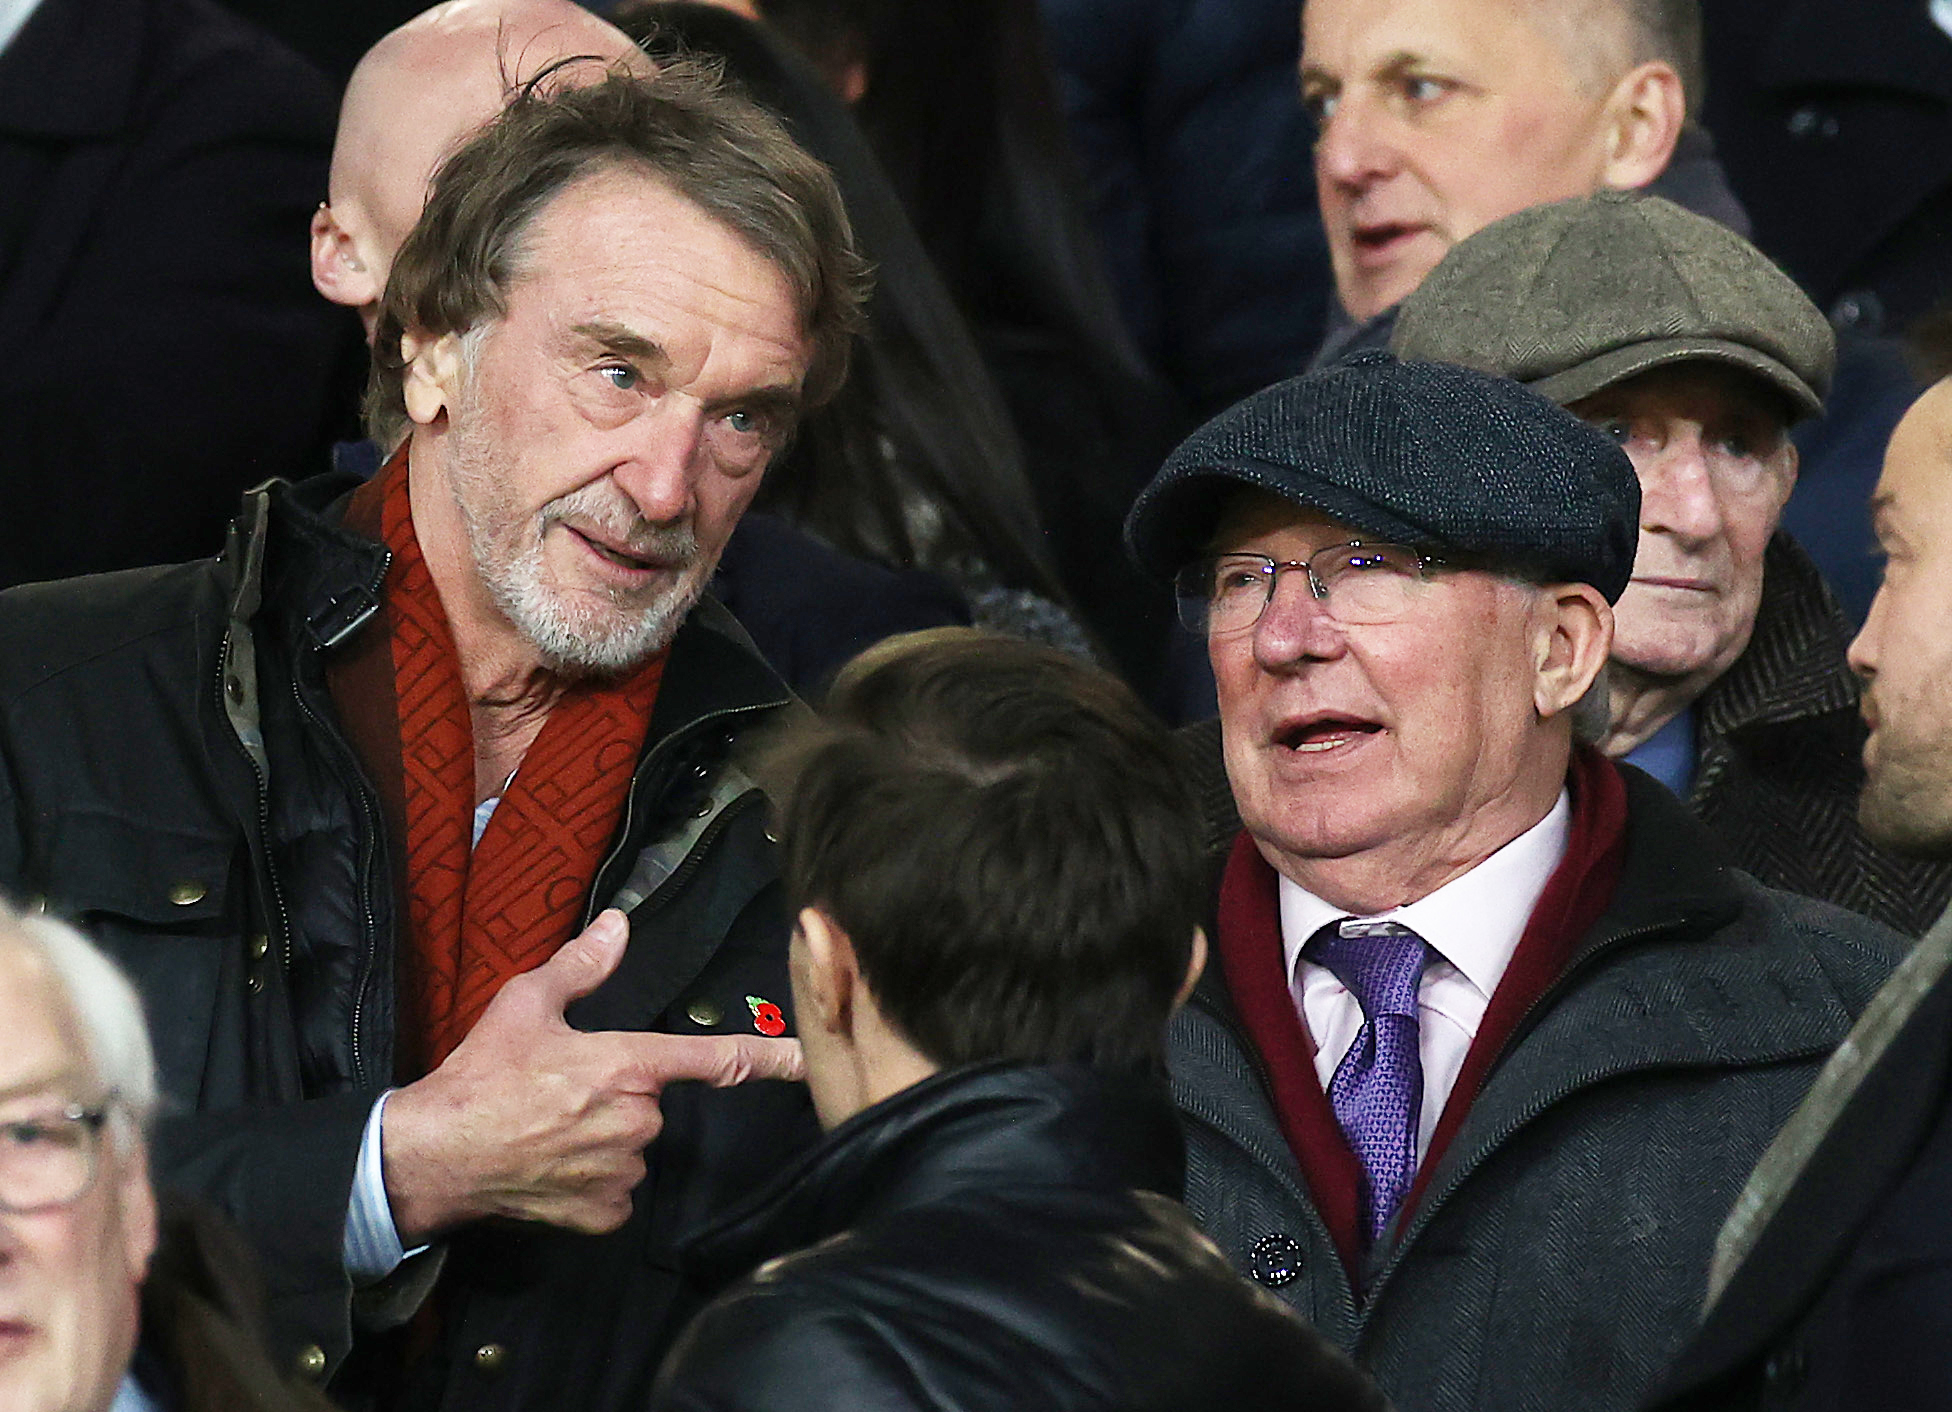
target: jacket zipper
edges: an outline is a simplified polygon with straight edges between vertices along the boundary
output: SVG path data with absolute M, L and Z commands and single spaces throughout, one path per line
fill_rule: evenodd
M 351 1028 L 351 1068 L 355 1086 L 364 1089 L 369 1083 L 362 1038 L 364 1031 L 365 1004 L 376 970 L 378 943 L 376 920 L 372 905 L 373 853 L 380 826 L 368 789 L 355 765 L 350 777 L 365 825 L 361 838 L 358 882 L 364 938 L 367 944 L 361 949 L 366 959 L 354 988 Z M 304 719 L 346 757 L 352 756 L 349 745 L 323 721 L 305 700 L 294 673 L 292 684 L 293 697 Z
M 264 770 L 237 733 L 235 726 L 231 726 L 227 733 L 251 768 L 256 787 L 257 819 L 257 838 L 267 896 L 272 910 L 272 921 L 278 934 L 281 963 L 288 974 L 292 959 L 289 916 L 271 854 L 269 822 L 268 780 Z M 217 656 L 216 697 L 217 708 L 228 726 L 231 720 L 225 700 L 232 631 L 227 627 Z

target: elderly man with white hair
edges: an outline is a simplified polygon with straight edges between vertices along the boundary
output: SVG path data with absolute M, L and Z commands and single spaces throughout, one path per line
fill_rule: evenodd
M 151 1047 L 135 992 L 114 965 L 70 927 L 0 905 L 0 1028 L 10 1039 L 0 1050 L 0 1407 L 10 1412 L 136 1412 L 166 1406 L 186 1412 L 235 1407 L 310 1409 L 327 1406 L 311 1389 L 284 1386 L 250 1328 L 248 1285 L 224 1235 L 203 1215 L 170 1216 L 159 1255 L 159 1209 L 149 1181 L 145 1129 L 158 1101 Z

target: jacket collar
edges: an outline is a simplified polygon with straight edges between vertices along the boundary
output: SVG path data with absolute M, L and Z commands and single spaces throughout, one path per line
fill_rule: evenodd
M 1786 533 L 1777 532 L 1766 549 L 1762 595 L 1749 644 L 1728 671 L 1703 693 L 1698 708 L 1701 727 L 1708 736 L 1727 736 L 1745 728 L 1841 712 L 1856 712 L 1859 698 L 1858 685 L 1845 660 L 1851 633 L 1816 565 Z
M 1157 1079 L 1099 1072 L 1073 1065 L 1041 1067 L 996 1063 L 942 1072 L 848 1119 L 755 1198 L 694 1238 L 685 1252 L 686 1269 L 706 1288 L 719 1288 L 767 1259 L 805 1247 L 887 1212 L 1030 1186 L 1102 1191 L 1138 1188 L 1178 1198 L 1184 1175 L 1182 1140 L 1171 1103 Z

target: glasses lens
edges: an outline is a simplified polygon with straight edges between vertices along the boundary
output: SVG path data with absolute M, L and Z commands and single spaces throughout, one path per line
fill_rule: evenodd
M 1401 546 L 1382 544 L 1350 544 L 1323 549 L 1311 559 L 1311 568 L 1327 592 L 1326 609 L 1336 620 L 1351 624 L 1382 624 L 1404 616 L 1423 585 L 1419 555 Z
M 20 1211 L 64 1204 L 79 1195 L 88 1185 L 93 1173 L 95 1135 L 101 1121 L 101 1113 L 70 1110 L 33 1116 L 0 1120 L 0 1205 Z
M 1251 626 L 1258 618 L 1269 596 L 1268 586 L 1275 568 L 1272 561 L 1261 555 L 1227 555 L 1198 562 L 1182 572 L 1177 583 L 1182 622 L 1192 631 L 1213 634 L 1233 632 Z

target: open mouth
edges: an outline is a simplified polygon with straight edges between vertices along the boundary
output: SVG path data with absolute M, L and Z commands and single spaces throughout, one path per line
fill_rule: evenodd
M 1380 732 L 1379 724 L 1346 716 L 1330 714 L 1297 721 L 1281 728 L 1274 735 L 1275 744 L 1295 753 L 1325 753 L 1360 742 Z
M 1412 224 L 1393 222 L 1355 227 L 1351 233 L 1352 244 L 1359 258 L 1365 261 L 1379 260 L 1391 255 L 1400 243 L 1421 233 L 1424 227 Z
M 588 532 L 569 526 L 565 527 L 598 557 L 627 570 L 643 573 L 655 571 L 668 566 L 660 559 L 634 555 L 593 537 Z

